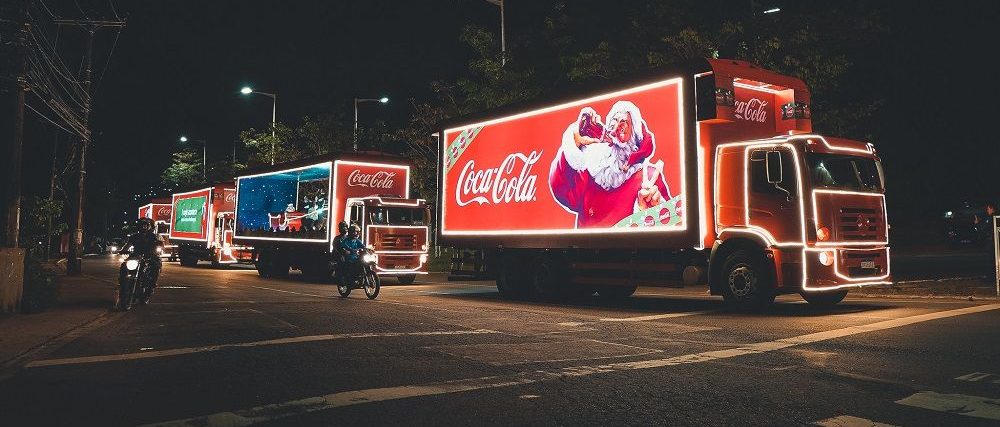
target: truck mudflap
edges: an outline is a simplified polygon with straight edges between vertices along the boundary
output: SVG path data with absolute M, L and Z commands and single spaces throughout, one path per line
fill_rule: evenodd
M 802 292 L 826 291 L 844 288 L 892 284 L 891 277 L 891 268 L 890 251 L 889 247 L 864 248 L 852 247 L 848 248 L 808 248 L 802 254 L 801 273 L 797 276 L 801 278 L 801 288 Z

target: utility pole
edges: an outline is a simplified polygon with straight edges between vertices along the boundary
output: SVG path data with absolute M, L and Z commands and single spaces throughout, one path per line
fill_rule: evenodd
M 57 133 L 53 143 L 53 154 L 51 166 L 49 203 L 53 203 L 57 171 L 57 162 L 59 143 L 59 136 Z M 45 259 L 49 260 L 51 256 L 53 218 L 51 213 L 47 216 L 46 236 Z
M 7 216 L 6 221 L 5 246 L 11 248 L 18 248 L 19 220 L 21 201 L 21 172 L 23 137 L 25 94 L 29 87 L 27 83 L 27 36 L 30 26 L 27 22 L 27 12 L 31 1 L 23 1 L 22 5 L 23 9 L 18 11 L 18 16 L 22 19 L 17 24 L 16 71 L 13 87 L 15 93 L 13 141 L 10 153 L 10 161 L 8 172 L 9 185 L 7 191 L 6 210 Z
M 75 276 L 81 273 L 81 269 L 83 249 L 83 210 L 86 176 L 86 152 L 92 136 L 90 121 L 92 110 L 92 100 L 91 85 L 93 41 L 94 33 L 98 30 L 105 27 L 125 27 L 125 21 L 95 20 L 69 20 L 57 19 L 53 21 L 58 25 L 68 25 L 82 27 L 87 33 L 86 49 L 84 60 L 84 74 L 82 82 L 85 94 L 83 118 L 86 129 L 86 133 L 80 142 L 79 147 L 78 184 L 76 202 L 74 206 L 73 224 L 73 233 L 70 240 L 70 252 L 67 265 L 67 274 Z

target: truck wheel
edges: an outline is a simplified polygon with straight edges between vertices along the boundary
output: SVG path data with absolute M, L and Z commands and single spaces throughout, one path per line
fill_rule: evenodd
M 529 281 L 532 295 L 537 298 L 542 300 L 551 301 L 556 300 L 564 296 L 563 290 L 566 274 L 561 265 L 557 260 L 545 255 L 537 255 L 531 264 L 530 278 Z
M 801 295 L 810 305 L 821 307 L 826 307 L 835 305 L 842 301 L 848 293 L 848 290 L 844 289 L 842 290 L 838 290 L 826 292 L 802 292 Z
M 409 285 L 413 283 L 414 283 L 416 277 L 415 273 L 410 275 L 403 275 L 397 276 L 397 279 L 400 284 L 405 285 Z
M 602 298 L 613 299 L 622 299 L 630 297 L 634 294 L 638 287 L 637 285 L 623 286 L 606 285 L 597 287 L 597 292 Z
M 503 253 L 498 255 L 501 257 L 498 270 L 496 276 L 497 289 L 501 297 L 509 299 L 517 299 L 524 298 L 527 294 L 528 287 L 527 282 L 528 278 L 521 263 L 521 259 L 515 255 L 510 253 Z
M 740 310 L 761 310 L 773 302 L 776 296 L 772 273 L 766 266 L 763 256 L 744 249 L 738 249 L 727 256 L 716 280 L 722 281 L 718 287 L 723 290 L 724 301 L 731 306 Z
M 262 278 L 268 278 L 272 277 L 272 270 L 270 264 L 271 257 L 269 253 L 261 252 L 258 256 L 256 262 L 255 260 L 255 265 L 259 275 Z
M 193 267 L 197 266 L 198 262 L 198 260 L 196 257 L 184 255 L 180 255 L 180 263 L 182 266 L 189 267 Z

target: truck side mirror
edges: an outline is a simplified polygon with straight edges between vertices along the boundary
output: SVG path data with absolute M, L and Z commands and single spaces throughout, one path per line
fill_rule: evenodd
M 780 151 L 770 151 L 766 153 L 765 163 L 767 179 L 768 183 L 773 184 L 778 184 L 782 182 L 783 171 L 782 168 L 782 157 Z

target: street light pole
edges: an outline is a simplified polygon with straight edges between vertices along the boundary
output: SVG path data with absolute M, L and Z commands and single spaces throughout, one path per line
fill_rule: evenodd
M 354 104 L 354 111 L 353 134 L 353 151 L 358 151 L 358 104 L 362 102 L 378 102 L 384 104 L 390 100 L 386 97 L 378 98 L 379 99 L 371 98 L 353 98 Z
M 505 66 L 506 62 L 506 56 L 505 29 L 505 17 L 504 0 L 485 0 L 499 7 L 500 11 L 501 34 L 502 66 Z
M 271 97 L 273 102 L 272 111 L 272 121 L 271 125 L 272 135 L 271 160 L 271 165 L 275 165 L 276 137 L 276 98 L 276 93 L 270 93 L 253 90 L 250 86 L 244 86 L 240 92 L 245 95 L 253 94 L 257 94 Z
M 185 136 L 181 136 L 179 139 L 181 143 L 185 143 L 189 141 L 194 142 L 198 142 L 202 143 L 203 147 L 203 181 L 207 182 L 207 140 L 190 140 Z

